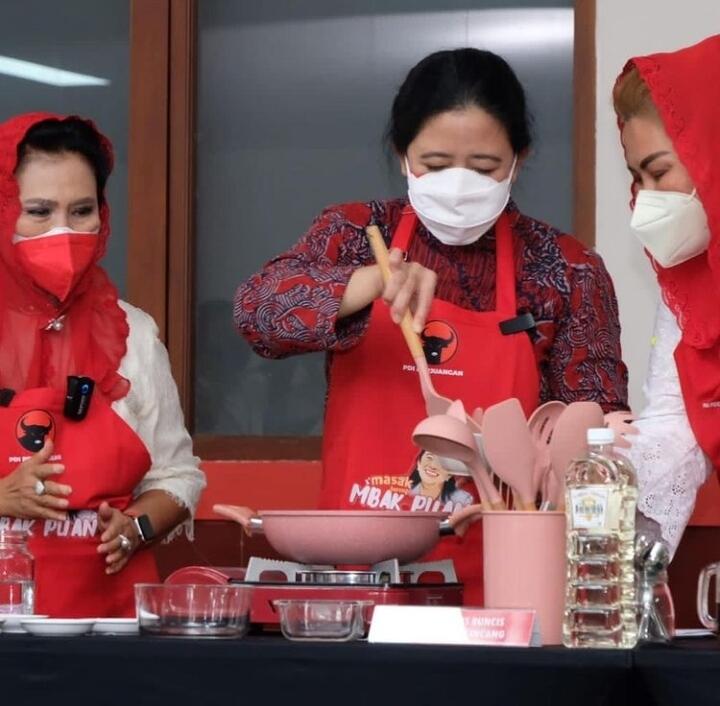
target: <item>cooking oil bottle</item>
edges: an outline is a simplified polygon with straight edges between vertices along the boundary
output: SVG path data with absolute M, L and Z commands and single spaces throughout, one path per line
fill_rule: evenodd
M 637 643 L 637 603 L 634 568 L 635 517 L 638 491 L 636 473 L 628 461 L 613 452 L 614 434 L 612 429 L 598 428 L 587 431 L 588 455 L 572 462 L 566 472 L 567 566 L 566 595 L 562 642 L 569 647 L 630 648 Z

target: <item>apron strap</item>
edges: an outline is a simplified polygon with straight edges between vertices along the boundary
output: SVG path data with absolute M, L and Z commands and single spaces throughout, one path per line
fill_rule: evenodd
M 503 316 L 509 318 L 515 317 L 517 313 L 516 304 L 515 267 L 513 248 L 513 235 L 509 215 L 504 211 L 495 224 L 496 244 L 496 311 Z M 407 254 L 409 250 L 416 228 L 418 217 L 409 204 L 402 211 L 400 220 L 392 237 L 391 247 L 398 248 Z
M 391 247 L 398 248 L 407 255 L 415 230 L 418 218 L 413 209 L 409 204 L 402 210 L 400 219 L 392 238 Z
M 511 224 L 511 219 L 507 212 L 503 212 L 495 225 L 497 255 L 496 276 L 496 309 L 498 313 L 509 318 L 514 318 L 517 314 L 515 264 L 513 248 L 513 234 Z

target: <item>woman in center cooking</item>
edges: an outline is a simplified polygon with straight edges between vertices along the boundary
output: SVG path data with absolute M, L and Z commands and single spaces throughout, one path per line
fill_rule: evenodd
M 439 394 L 463 400 L 469 411 L 517 396 L 527 415 L 543 400 L 594 400 L 607 412 L 626 410 L 626 369 L 621 360 L 617 308 L 611 281 L 599 257 L 572 237 L 521 213 L 509 195 L 531 147 L 525 92 L 508 63 L 491 52 L 468 48 L 433 53 L 411 69 L 394 99 L 387 136 L 408 183 L 408 198 L 344 204 L 327 208 L 295 246 L 266 265 L 237 290 L 234 318 L 240 331 L 260 355 L 274 358 L 314 351 L 328 352 L 328 389 L 323 446 L 322 508 L 459 511 L 458 502 L 427 499 L 413 491 L 407 471 L 418 457 L 410 432 L 427 413 L 413 362 L 397 324 L 409 308 L 415 330 L 421 337 Z M 443 539 L 429 559 L 452 558 L 469 605 L 482 603 L 481 525 L 476 523 L 463 535 Z M 385 285 L 366 239 L 365 227 L 376 223 L 391 251 L 391 279 Z M 477 503 L 475 489 L 466 481 L 459 496 Z

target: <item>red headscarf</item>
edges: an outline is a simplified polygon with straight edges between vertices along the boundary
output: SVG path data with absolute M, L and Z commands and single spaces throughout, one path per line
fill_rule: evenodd
M 675 315 L 682 330 L 682 338 L 675 355 L 687 413 L 697 440 L 716 466 L 720 470 L 720 130 L 718 126 L 720 115 L 720 35 L 714 35 L 697 44 L 677 51 L 633 58 L 626 64 L 622 76 L 634 66 L 648 87 L 655 106 L 678 156 L 690 175 L 706 213 L 711 234 L 708 252 L 675 267 L 665 269 L 653 262 L 664 299 Z
M 100 212 L 101 227 L 98 236 L 100 240 L 94 264 L 87 270 L 66 301 L 59 305 L 52 297 L 38 288 L 17 262 L 12 240 L 21 210 L 18 185 L 14 175 L 17 165 L 18 147 L 31 127 L 44 120 L 53 119 L 64 120 L 63 116 L 41 113 L 34 113 L 15 117 L 0 125 L 0 387 L 18 391 L 38 387 L 50 387 L 65 390 L 67 375 L 83 375 L 94 379 L 99 392 L 111 401 L 125 397 L 130 383 L 116 372 L 126 351 L 128 328 L 125 314 L 119 305 L 117 291 L 105 272 L 97 263 L 105 253 L 109 229 L 109 207 L 103 203 Z M 110 165 L 113 159 L 111 144 L 89 121 L 85 121 L 97 132 Z M 48 329 L 48 323 L 64 315 L 63 328 L 59 331 Z

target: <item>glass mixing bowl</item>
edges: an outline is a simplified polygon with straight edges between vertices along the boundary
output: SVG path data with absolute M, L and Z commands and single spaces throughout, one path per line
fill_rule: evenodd
M 170 636 L 217 637 L 240 637 L 247 632 L 249 625 L 249 616 L 252 588 L 246 585 L 232 584 L 223 585 L 213 584 L 136 584 L 135 589 L 136 608 L 140 632 L 146 634 Z

